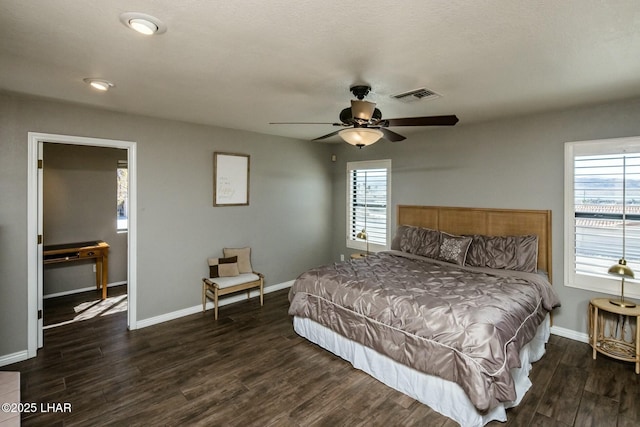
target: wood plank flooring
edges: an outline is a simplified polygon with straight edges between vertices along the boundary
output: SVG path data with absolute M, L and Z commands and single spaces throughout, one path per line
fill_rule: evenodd
M 420 426 L 449 427 L 457 424 L 419 403 L 383 385 L 341 359 L 297 336 L 288 315 L 287 289 L 265 295 L 265 305 L 261 308 L 257 298 L 221 307 L 219 321 L 214 321 L 212 312 L 194 315 L 135 331 L 126 331 L 126 312 L 119 312 L 45 330 L 45 346 L 35 358 L 0 369 L 21 372 L 21 402 L 71 403 L 71 412 L 41 412 L 22 415 L 22 426 L 171 425 L 237 426 Z M 489 426 L 640 426 L 640 376 L 633 373 L 633 365 L 600 356 L 593 362 L 589 345 L 552 335 L 545 357 L 534 365 L 531 375 L 533 385 L 519 407 L 508 411 L 508 423 L 492 422 Z
M 127 285 L 108 287 L 107 299 L 101 301 L 101 291 L 99 290 L 78 293 L 61 297 L 57 297 L 44 299 L 44 324 L 45 328 L 63 325 L 76 321 L 83 321 L 95 317 L 103 317 L 115 313 L 127 310 Z

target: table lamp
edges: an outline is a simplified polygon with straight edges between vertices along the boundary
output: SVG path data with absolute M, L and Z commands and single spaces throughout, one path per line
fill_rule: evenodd
M 625 308 L 632 308 L 636 306 L 634 302 L 625 301 L 624 294 L 624 290 L 625 278 L 634 278 L 634 272 L 627 264 L 625 257 L 626 241 L 626 157 L 623 157 L 623 170 L 622 193 L 622 256 L 618 262 L 618 263 L 610 267 L 607 273 L 621 278 L 621 298 L 615 300 L 611 298 L 610 303 Z
M 614 265 L 609 268 L 608 273 L 615 276 L 621 277 L 621 295 L 620 299 L 611 299 L 610 303 L 621 307 L 628 308 L 632 308 L 636 306 L 636 304 L 632 302 L 625 300 L 624 294 L 624 290 L 625 278 L 634 278 L 634 273 L 632 269 L 628 267 L 625 259 L 621 258 L 618 263 Z
M 356 236 L 357 238 L 365 240 L 366 244 L 366 254 L 361 254 L 364 256 L 368 256 L 369 254 L 369 248 L 368 235 L 365 228 L 363 228 L 361 232 L 359 232 Z

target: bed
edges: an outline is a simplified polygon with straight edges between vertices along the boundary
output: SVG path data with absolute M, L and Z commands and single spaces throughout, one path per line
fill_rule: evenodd
M 398 228 L 390 250 L 363 258 L 314 268 L 300 275 L 291 288 L 289 313 L 293 316 L 294 329 L 299 335 L 339 356 L 386 384 L 414 398 L 464 426 L 481 426 L 492 420 L 506 421 L 506 409 L 517 405 L 531 385 L 528 375 L 532 363 L 541 358 L 549 335 L 550 312 L 560 304 L 551 284 L 551 211 L 491 209 L 402 205 L 397 210 Z

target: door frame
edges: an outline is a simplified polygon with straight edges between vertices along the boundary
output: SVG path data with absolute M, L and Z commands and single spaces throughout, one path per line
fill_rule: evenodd
M 132 330 L 137 329 L 137 178 L 137 142 L 33 132 L 28 132 L 27 229 L 27 317 L 28 338 L 27 353 L 27 358 L 36 357 L 38 347 L 42 347 L 42 319 L 38 319 L 38 310 L 42 309 L 42 277 L 43 273 L 42 256 L 42 242 L 38 244 L 38 236 L 42 228 L 42 186 L 39 182 L 38 163 L 40 147 L 44 143 L 58 143 L 74 145 L 105 147 L 123 149 L 127 149 L 129 186 L 128 190 L 129 194 L 128 243 L 127 288 L 128 296 L 128 314 L 127 319 L 128 329 Z

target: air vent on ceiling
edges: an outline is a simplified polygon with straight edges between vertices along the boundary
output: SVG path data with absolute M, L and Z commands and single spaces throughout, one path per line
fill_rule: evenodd
M 420 88 L 413 90 L 393 95 L 390 96 L 403 102 L 411 102 L 421 100 L 425 100 L 436 99 L 442 96 L 437 93 L 425 88 Z

